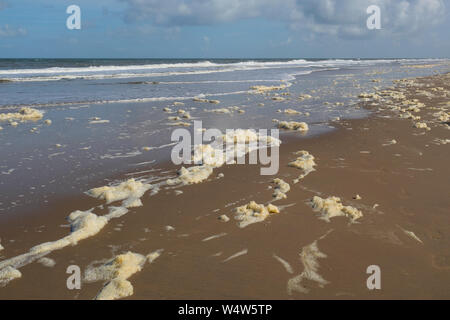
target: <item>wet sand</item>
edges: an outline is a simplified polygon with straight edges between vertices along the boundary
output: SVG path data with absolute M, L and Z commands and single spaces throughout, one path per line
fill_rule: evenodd
M 386 105 L 372 106 L 370 102 L 360 104 L 373 112 L 370 118 L 332 122 L 335 131 L 310 138 L 303 138 L 297 133 L 283 133 L 280 151 L 280 172 L 275 176 L 261 176 L 257 165 L 237 165 L 218 168 L 206 182 L 181 188 L 182 194 L 176 196 L 173 189 L 164 189 L 156 195 L 142 197 L 143 207 L 131 209 L 127 215 L 112 221 L 95 236 L 47 255 L 57 263 L 50 268 L 35 262 L 21 268 L 22 278 L 14 280 L 0 290 L 0 299 L 93 299 L 105 283 L 83 283 L 81 290 L 67 290 L 67 265 L 76 264 L 84 271 L 94 261 L 106 262 L 118 254 L 130 251 L 145 255 L 158 249 L 165 249 L 160 257 L 128 279 L 135 289 L 131 299 L 408 299 L 450 299 L 450 238 L 449 146 L 437 143 L 435 139 L 449 139 L 449 125 L 435 119 L 433 107 L 444 106 L 448 112 L 450 97 L 450 76 L 446 75 L 418 79 L 419 83 L 431 84 L 420 89 L 431 92 L 431 88 L 444 87 L 444 92 L 434 92 L 432 98 L 417 94 L 410 87 L 407 99 L 417 98 L 426 105 L 417 114 L 427 121 L 430 131 L 413 127 L 414 121 L 400 118 L 392 110 L 382 110 Z M 66 236 L 70 231 L 64 218 L 75 209 L 85 210 L 104 203 L 84 195 L 49 201 L 47 207 L 37 208 L 34 216 L 0 217 L 0 232 L 5 249 L 0 252 L 1 260 L 24 253 L 34 245 Z M 234 209 L 253 200 L 265 204 L 272 200 L 273 186 L 272 179 L 279 177 L 292 186 L 285 199 L 273 202 L 281 209 L 279 214 L 270 215 L 265 221 L 239 229 L 234 218 Z M 320 219 L 308 203 L 313 196 L 339 196 L 344 203 L 362 211 L 364 216 L 351 225 L 347 217 L 335 217 L 328 223 Z M 305 280 L 300 284 L 310 292 L 288 291 L 288 281 L 305 271 L 305 267 L 300 258 L 301 250 L 315 242 L 324 255 L 316 259 L 319 265 L 316 271 L 327 283 L 321 286 L 317 281 Z M 304 149 L 315 157 L 316 169 L 297 184 L 292 182 L 302 171 L 287 165 L 298 157 L 293 153 Z M 369 265 L 378 265 L 381 269 L 381 290 L 368 291 L 366 270 Z M 223 223 L 218 217 L 225 214 L 232 219 Z M 420 241 L 407 234 L 404 230 L 413 232 Z M 274 255 L 289 263 L 283 265 Z M 393 139 L 398 143 L 383 146 Z M 362 196 L 360 200 L 353 199 L 356 194 Z M 204 240 L 216 235 L 221 237 Z M 224 178 L 216 177 L 223 172 Z

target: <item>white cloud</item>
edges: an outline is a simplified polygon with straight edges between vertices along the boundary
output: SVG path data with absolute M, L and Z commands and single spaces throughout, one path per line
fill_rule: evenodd
M 164 25 L 207 25 L 219 23 L 235 21 L 241 19 L 264 16 L 275 16 L 279 14 L 286 16 L 288 12 L 287 8 L 295 6 L 295 0 L 286 0 L 281 3 L 271 0 L 184 0 L 167 0 L 163 1 L 157 0 L 121 0 L 129 5 L 126 14 L 127 21 L 137 21 L 149 19 L 155 24 Z
M 268 0 L 120 0 L 127 4 L 125 18 L 128 23 L 145 21 L 154 25 L 163 26 L 211 25 L 236 21 L 244 19 L 261 17 L 284 22 L 294 30 L 305 30 L 313 33 L 347 37 L 356 37 L 367 36 L 366 21 L 368 17 L 366 10 L 370 5 L 378 5 L 381 9 L 382 28 L 385 33 L 401 34 L 418 32 L 441 23 L 444 19 L 446 9 L 443 0 L 286 0 L 280 1 Z
M 3 26 L 0 26 L 0 37 L 8 37 L 25 36 L 27 33 L 26 29 L 21 27 L 17 28 L 11 27 L 7 24 Z

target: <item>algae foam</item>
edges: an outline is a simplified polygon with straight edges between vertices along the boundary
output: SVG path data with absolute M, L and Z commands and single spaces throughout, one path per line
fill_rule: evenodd
M 179 185 L 177 184 L 187 185 L 200 183 L 207 179 L 213 172 L 213 167 L 208 165 L 203 165 L 199 166 L 195 166 L 187 168 L 183 167 L 178 171 L 178 177 L 173 179 L 169 179 L 165 182 L 169 185 Z
M 122 205 L 127 208 L 143 206 L 140 199 L 144 194 L 147 191 L 152 188 L 152 185 L 137 181 L 133 179 L 130 179 L 114 186 L 105 186 L 89 190 L 87 194 L 95 198 L 105 200 L 107 204 L 123 200 Z
M 326 280 L 318 273 L 319 267 L 319 259 L 327 258 L 327 255 L 320 251 L 317 244 L 317 239 L 314 242 L 302 248 L 300 255 L 300 260 L 304 268 L 303 272 L 296 276 L 288 280 L 287 287 L 287 291 L 290 296 L 295 291 L 302 293 L 308 293 L 310 289 L 302 283 L 306 280 L 316 282 L 321 289 L 330 282 Z M 324 236 L 322 236 L 319 240 L 324 238 L 328 233 Z
M 2 287 L 8 284 L 10 281 L 21 277 L 22 275 L 20 271 L 10 266 L 7 267 L 2 269 L 0 269 L 0 287 Z
M 261 85 L 257 86 L 253 86 L 249 89 L 251 89 L 253 93 L 263 94 L 268 92 L 271 91 L 282 90 L 287 88 L 287 86 L 286 85 L 274 86 L 268 86 Z
M 98 267 L 87 269 L 84 276 L 84 281 L 89 282 L 105 281 L 107 282 L 95 298 L 97 300 L 115 300 L 133 295 L 134 290 L 132 284 L 127 280 L 134 274 L 141 271 L 147 260 L 151 263 L 158 257 L 160 256 L 161 250 L 158 250 L 146 256 L 137 253 L 129 252 L 119 255 L 105 264 Z
M 235 219 L 239 221 L 239 227 L 242 228 L 246 227 L 251 224 L 261 222 L 265 220 L 269 215 L 278 213 L 280 212 L 277 206 L 270 204 L 266 206 L 262 204 L 258 204 L 254 201 L 252 201 L 245 205 L 236 208 L 235 210 L 236 216 L 235 214 Z
M 309 128 L 308 124 L 304 122 L 286 121 L 277 121 L 278 123 L 278 128 L 282 129 L 298 131 L 305 132 L 309 130 Z
M 341 202 L 341 198 L 333 196 L 324 199 L 318 196 L 314 196 L 310 203 L 310 204 L 314 211 L 322 213 L 320 218 L 330 223 L 330 218 L 341 216 L 345 216 L 351 219 L 352 223 L 363 216 L 361 211 L 353 207 L 349 206 L 344 206 Z
M 315 159 L 313 155 L 312 155 L 308 153 L 310 152 L 302 150 L 304 151 L 299 151 L 294 154 L 299 155 L 296 160 L 291 162 L 288 164 L 290 167 L 294 167 L 299 169 L 303 171 L 303 172 L 298 178 L 294 180 L 294 184 L 298 183 L 301 179 L 305 178 L 308 174 L 316 170 L 314 167 L 316 166 Z
M 275 199 L 276 200 L 286 199 L 287 197 L 286 193 L 290 191 L 290 185 L 282 179 L 277 178 L 272 181 L 276 184 L 276 186 L 273 195 L 273 196 Z
M 43 112 L 39 111 L 39 110 L 28 107 L 23 107 L 16 113 L 0 113 L 0 121 L 10 121 L 11 123 L 14 121 L 35 121 L 39 120 L 43 118 Z

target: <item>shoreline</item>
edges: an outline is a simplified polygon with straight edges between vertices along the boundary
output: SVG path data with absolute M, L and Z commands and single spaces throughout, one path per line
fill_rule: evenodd
M 366 105 L 373 112 L 366 118 L 333 122 L 337 130 L 308 138 L 289 137 L 285 134 L 280 150 L 280 171 L 275 177 L 259 176 L 259 166 L 227 166 L 216 169 L 213 176 L 201 184 L 182 187 L 183 194 L 175 196 L 173 190 L 165 190 L 152 197 L 143 196 L 143 207 L 133 209 L 128 215 L 113 222 L 94 237 L 82 241 L 76 246 L 53 252 L 49 255 L 57 264 L 50 269 L 35 262 L 22 268 L 22 276 L 0 289 L 0 299 L 28 298 L 91 299 L 101 289 L 102 283 L 84 283 L 81 292 L 71 292 L 65 286 L 67 264 L 74 262 L 84 269 L 94 261 L 111 258 L 116 254 L 129 250 L 143 254 L 160 249 L 165 249 L 160 258 L 129 279 L 135 288 L 131 299 L 306 299 L 449 298 L 445 284 L 450 280 L 450 258 L 447 253 L 450 219 L 446 160 L 450 154 L 447 146 L 433 144 L 434 138 L 447 139 L 449 130 L 442 125 L 433 126 L 430 131 L 414 128 L 410 120 L 394 117 L 392 111 L 378 111 Z M 68 228 L 56 228 L 72 210 L 87 209 L 103 203 L 83 195 L 82 208 L 78 197 L 70 201 L 62 200 L 61 207 L 52 207 L 51 212 L 26 216 L 26 227 L 18 216 L 16 226 L 0 224 L 4 249 L 0 255 L 15 256 L 44 241 L 57 239 L 67 235 Z M 278 177 L 292 185 L 287 198 L 273 203 L 282 210 L 264 221 L 241 229 L 236 226 L 232 210 L 252 200 L 264 204 L 271 200 L 274 186 L 271 180 Z M 315 195 L 341 197 L 343 205 L 351 205 L 363 211 L 363 219 L 351 225 L 346 217 L 333 218 L 329 223 L 322 221 L 307 203 Z M 299 256 L 302 249 L 317 241 L 318 249 L 327 257 L 318 259 L 319 267 L 317 271 L 327 282 L 323 284 L 308 280 L 302 284 L 310 290 L 307 294 L 295 291 L 290 294 L 286 289 L 287 283 L 304 269 Z M 305 149 L 316 158 L 317 169 L 295 185 L 291 181 L 302 172 L 287 165 L 297 157 L 292 153 Z M 383 275 L 383 290 L 376 292 L 367 290 L 365 269 L 372 264 L 380 265 Z M 437 81 L 449 92 L 448 74 L 423 78 L 417 81 Z M 25 239 L 16 236 L 22 228 L 38 230 L 43 224 L 52 230 L 37 232 Z M 232 220 L 224 224 L 216 218 L 224 213 Z M 422 243 L 413 238 L 405 231 L 412 232 Z M 397 140 L 395 144 L 383 146 L 393 139 Z M 219 172 L 224 173 L 224 178 L 216 179 Z M 352 199 L 358 193 L 362 200 Z M 222 236 L 203 241 L 218 234 Z M 174 230 L 167 230 L 166 226 L 173 226 Z

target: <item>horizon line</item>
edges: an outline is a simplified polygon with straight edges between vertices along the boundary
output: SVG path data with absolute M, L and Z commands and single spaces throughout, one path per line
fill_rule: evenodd
M 388 60 L 401 59 L 450 59 L 450 57 L 289 57 L 285 58 L 279 57 L 263 57 L 265 58 L 257 57 L 210 57 L 204 58 L 198 57 L 192 58 L 194 57 L 173 58 L 155 57 L 150 58 L 148 57 L 142 57 L 138 58 L 134 57 L 19 57 L 21 58 L 13 57 L 0 57 L 0 60 L 10 60 L 14 59 L 18 60 L 47 59 L 61 60 L 65 59 L 94 60 L 121 60 L 119 59 L 128 60 L 220 60 L 247 60 L 251 59 L 256 60 L 272 60 L 276 59 L 281 60 L 288 60 L 303 59 L 307 60 L 316 59 L 352 59 L 377 60 L 384 59 Z

